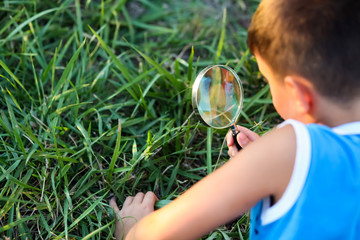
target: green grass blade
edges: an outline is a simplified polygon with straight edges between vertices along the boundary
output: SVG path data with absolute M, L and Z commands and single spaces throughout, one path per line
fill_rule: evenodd
M 44 95 L 44 90 L 42 84 L 42 82 L 38 80 L 36 73 L 32 56 L 30 56 L 31 63 L 33 72 L 34 80 L 35 80 L 35 84 L 37 91 L 38 99 L 41 106 L 42 103 L 42 98 Z
M 22 222 L 18 224 L 19 233 L 21 237 L 22 240 L 32 240 L 32 237 L 28 228 L 23 222 Z M 18 221 L 20 221 L 22 218 L 20 211 L 20 204 L 18 204 L 16 208 L 16 216 Z
M 129 30 L 130 40 L 132 42 L 134 42 L 135 36 L 135 32 L 134 27 L 132 23 L 132 21 L 129 15 L 127 10 L 125 9 L 127 8 L 122 8 L 121 10 L 124 16 Z
M 191 52 L 188 62 L 188 69 L 187 74 L 188 82 L 190 83 L 192 82 L 192 78 L 193 68 L 192 70 L 193 64 L 194 50 L 194 46 L 191 47 Z
M 32 98 L 26 89 L 23 85 L 19 80 L 13 73 L 6 65 L 1 59 L 0 62 L 0 66 L 11 76 L 20 87 L 24 90 L 27 95 L 31 100 L 32 102 L 33 100 Z M 6 78 L 6 79 L 10 81 L 10 80 Z M 14 86 L 13 83 L 12 85 Z
M 117 133 L 116 143 L 114 151 L 109 167 L 108 175 L 107 178 L 108 182 L 111 182 L 111 178 L 114 171 L 114 169 L 116 161 L 121 153 L 120 145 L 121 139 L 121 121 L 119 118 L 118 122 L 118 126 Z
M 224 8 L 222 21 L 222 25 L 220 37 L 217 49 L 216 54 L 214 61 L 216 63 L 217 63 L 221 54 L 223 47 L 225 39 L 226 33 L 226 20 L 227 10 L 228 9 Z
M 113 221 L 112 221 L 105 225 L 101 227 L 90 233 L 83 238 L 82 239 L 82 240 L 86 240 L 91 238 L 92 237 L 96 234 L 104 230 L 109 227 L 116 222 L 115 221 L 114 219 Z
M 25 149 L 24 144 L 20 135 L 19 128 L 18 130 L 17 123 L 18 123 L 15 116 L 13 108 L 6 95 L 5 96 L 5 100 L 7 105 L 8 111 L 9 114 L 12 127 L 14 136 L 15 136 L 15 140 L 20 148 L 21 152 L 22 151 L 25 155 L 26 153 Z
M 63 87 L 66 81 L 69 81 L 69 75 L 74 64 L 75 64 L 82 49 L 85 44 L 85 40 L 79 47 L 74 54 L 70 60 L 67 64 L 64 71 L 59 80 L 52 93 L 51 100 L 48 106 L 49 109 L 55 98 L 55 97 L 59 92 L 61 88 L 62 87 Z
M 31 220 L 37 219 L 40 216 L 38 215 L 33 215 L 31 216 L 25 217 L 15 221 L 2 227 L 0 227 L 0 233 L 5 231 L 11 228 L 18 226 L 18 225 Z
M 207 130 L 207 136 L 206 153 L 207 159 L 206 163 L 207 169 L 207 174 L 210 174 L 212 171 L 212 144 L 213 132 L 211 127 L 208 127 Z
M 0 29 L 0 35 L 9 28 L 9 26 L 15 22 L 23 13 L 25 9 L 26 8 L 22 8 L 13 18 L 12 16 L 8 22 L 7 20 L 7 23 L 3 26 L 4 27 Z
M 77 28 L 79 33 L 80 42 L 84 41 L 83 40 L 83 35 L 82 18 L 81 13 L 80 4 L 79 0 L 75 0 L 76 17 Z
M 218 231 L 222 234 L 224 240 L 231 240 L 230 236 L 225 232 L 221 230 Z
M 181 161 L 179 160 L 175 167 L 174 167 L 169 180 L 168 181 L 168 185 L 166 189 L 164 194 L 167 195 L 168 195 L 173 186 L 174 182 L 175 182 L 178 171 L 180 164 Z
M 182 83 L 178 81 L 177 80 L 174 76 L 174 75 L 169 72 L 163 67 L 155 61 L 149 57 L 133 46 L 131 45 L 132 48 L 137 52 L 149 63 L 162 75 L 163 75 L 170 80 L 176 90 L 179 91 L 184 87 Z
M 76 219 L 73 222 L 70 226 L 69 228 L 71 229 L 76 226 L 79 222 L 94 210 L 100 203 L 103 199 L 108 193 L 107 191 L 103 196 L 100 197 L 92 204 Z
M 32 130 L 25 126 L 19 123 L 18 122 L 19 129 L 24 131 L 29 138 L 37 144 L 38 144 L 42 151 L 45 152 L 45 149 L 43 145 L 39 140 L 33 133 Z
M 244 106 L 242 110 L 243 112 L 247 112 L 250 108 L 251 107 L 263 96 L 268 93 L 269 89 L 269 85 L 268 84 L 265 86 L 253 96 L 247 101 L 243 101 L 245 102 Z
M 20 106 L 17 101 L 7 87 L 6 89 L 8 93 L 12 99 L 14 103 L 18 108 L 20 111 L 21 113 L 22 111 L 22 110 Z
M 160 201 L 156 201 L 155 204 L 155 208 L 158 209 L 163 207 L 172 202 L 172 200 L 158 200 Z
M 127 81 L 130 82 L 132 78 L 128 70 L 120 60 L 116 56 L 113 52 L 98 34 L 89 26 L 89 27 L 92 32 L 96 37 L 100 43 L 103 49 L 107 52 L 114 63 L 119 69 L 124 76 Z
M 17 33 L 20 31 L 21 31 L 21 29 L 35 20 L 45 15 L 58 10 L 61 8 L 54 8 L 52 9 L 48 9 L 41 12 L 28 19 L 22 23 L 18 26 L 10 33 L 2 44 L 0 44 L 0 47 L 11 38 Z

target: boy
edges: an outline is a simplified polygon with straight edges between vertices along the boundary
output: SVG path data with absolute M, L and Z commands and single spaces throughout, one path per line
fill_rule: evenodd
M 257 59 L 260 71 L 269 83 L 275 108 L 286 121 L 278 128 L 259 138 L 256 134 L 242 128 L 237 140 L 243 148 L 239 153 L 234 147 L 232 138 L 227 136 L 230 159 L 226 164 L 199 182 L 170 204 L 155 212 L 153 208 L 156 197 L 150 192 L 127 198 L 121 211 L 117 207 L 113 198 L 110 203 L 121 217 L 133 216 L 140 221 L 136 224 L 132 218 L 125 218 L 117 223 L 116 237 L 120 239 L 125 234 L 127 239 L 195 239 L 251 209 L 251 224 L 250 239 L 354 239 L 360 237 L 360 75 L 360 1 L 354 0 L 263 0 L 253 18 L 248 32 L 248 46 Z

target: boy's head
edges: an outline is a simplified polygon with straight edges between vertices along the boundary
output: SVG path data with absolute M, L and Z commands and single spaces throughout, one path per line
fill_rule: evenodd
M 248 33 L 248 46 L 252 52 L 260 55 L 272 69 L 279 79 L 292 74 L 302 76 L 310 81 L 321 95 L 336 101 L 348 102 L 360 95 L 360 0 L 263 0 L 253 17 Z

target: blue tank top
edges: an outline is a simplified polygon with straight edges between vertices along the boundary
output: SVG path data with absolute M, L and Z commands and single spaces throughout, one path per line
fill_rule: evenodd
M 281 199 L 270 207 L 270 199 L 266 198 L 262 200 L 251 210 L 250 239 L 292 239 L 360 239 L 360 122 L 349 123 L 333 128 L 315 124 L 306 125 L 293 120 L 287 120 L 281 126 L 291 124 L 295 130 L 297 147 L 294 168 L 290 181 Z

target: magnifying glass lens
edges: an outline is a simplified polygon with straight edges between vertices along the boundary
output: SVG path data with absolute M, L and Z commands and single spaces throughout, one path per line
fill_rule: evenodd
M 238 117 L 241 109 L 242 97 L 242 90 L 238 80 L 232 72 L 222 66 L 215 66 L 200 74 L 199 74 L 197 95 L 197 99 L 196 99 L 198 111 L 205 123 L 214 128 L 223 128 L 228 127 L 234 123 Z
M 240 114 L 243 101 L 243 91 L 240 79 L 232 68 L 222 65 L 212 65 L 202 70 L 196 78 L 193 86 L 192 97 L 193 106 L 197 111 L 204 122 L 206 124 L 211 127 L 219 129 L 229 127 L 231 127 L 233 134 L 234 142 L 239 151 L 241 148 L 237 142 L 236 137 L 238 133 L 235 128 L 235 123 Z

